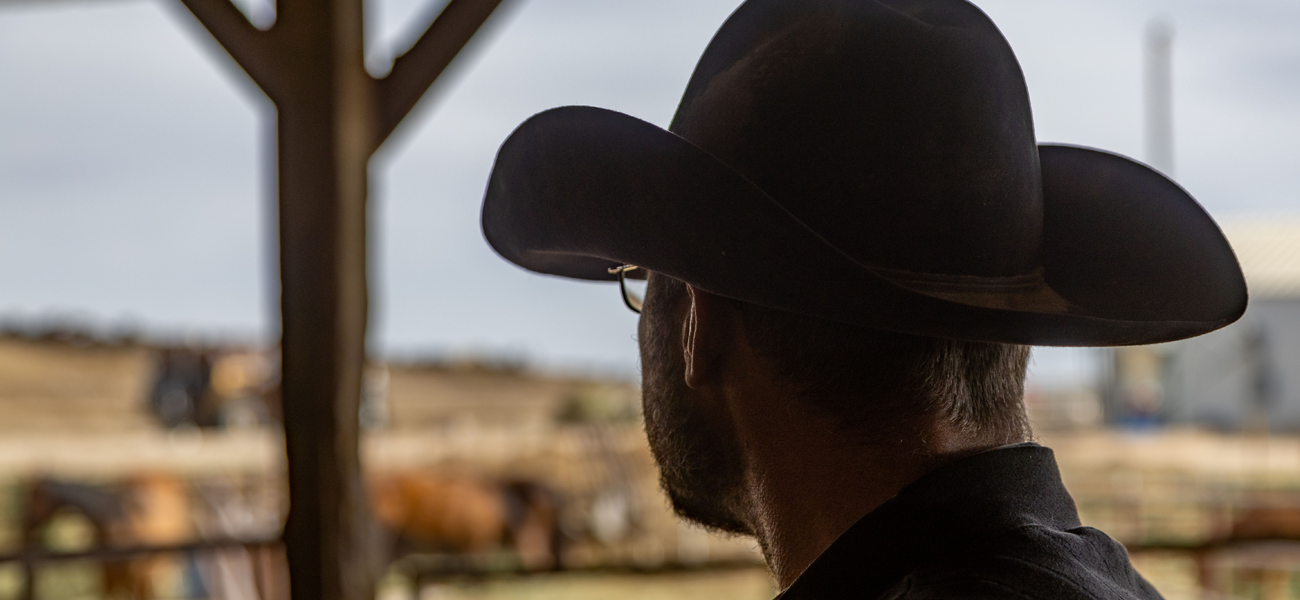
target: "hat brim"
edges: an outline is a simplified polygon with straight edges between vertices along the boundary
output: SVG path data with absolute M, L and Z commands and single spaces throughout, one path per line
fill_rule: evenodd
M 678 135 L 627 115 L 594 107 L 562 107 L 538 114 L 521 125 L 501 147 L 487 187 L 481 222 L 487 242 L 504 258 L 530 271 L 577 279 L 608 280 L 610 266 L 632 264 L 676 278 L 710 292 L 774 308 L 882 330 L 955 339 L 1054 346 L 1112 346 L 1163 342 L 1200 335 L 1233 322 L 1245 311 L 1248 293 L 1234 254 L 1215 223 L 1185 190 L 1149 167 L 1117 155 L 1079 147 L 1042 145 L 1040 151 L 1044 193 L 1044 284 L 1065 302 L 1050 310 L 992 307 L 919 291 L 837 250 L 735 170 Z

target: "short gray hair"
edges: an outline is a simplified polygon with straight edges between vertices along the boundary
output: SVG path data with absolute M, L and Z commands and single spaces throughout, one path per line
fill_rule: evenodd
M 953 340 L 885 332 L 735 301 L 742 315 L 744 333 L 757 354 L 772 363 L 777 378 L 792 385 L 809 406 L 838 420 L 844 428 L 879 430 L 895 425 L 906 426 L 919 417 L 936 416 L 964 431 L 990 433 L 1004 443 L 1022 442 L 1033 436 L 1023 402 L 1024 380 L 1031 348 L 1021 345 Z M 658 276 L 655 293 L 667 296 L 685 295 L 685 283 Z

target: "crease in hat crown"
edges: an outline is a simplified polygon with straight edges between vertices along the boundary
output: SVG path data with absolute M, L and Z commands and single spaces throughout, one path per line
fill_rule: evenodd
M 1041 184 L 1027 89 L 1011 48 L 984 13 L 964 2 L 891 2 L 828 0 L 762 0 L 745 3 L 718 32 L 688 85 L 671 130 L 736 169 L 835 246 L 871 266 L 906 272 L 1001 277 L 1030 274 L 1042 267 Z M 958 254 L 946 252 L 936 238 L 961 237 L 968 251 Z M 970 227 L 972 220 L 997 226 Z M 834 213 L 817 210 L 835 204 Z

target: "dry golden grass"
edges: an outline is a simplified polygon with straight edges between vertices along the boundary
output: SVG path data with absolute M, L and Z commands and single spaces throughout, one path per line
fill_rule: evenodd
M 148 349 L 134 346 L 77 346 L 59 342 L 38 342 L 0 338 L 0 435 L 65 432 L 85 433 L 100 432 L 118 433 L 143 431 L 155 427 L 147 412 L 144 393 L 153 368 Z
M 749 542 L 712 537 L 677 525 L 655 484 L 655 470 L 633 410 L 639 400 L 632 384 L 474 367 L 389 366 L 388 402 L 391 426 L 365 436 L 362 450 L 368 469 L 464 469 L 487 474 L 537 477 L 565 491 L 580 503 L 623 482 L 630 482 L 639 516 L 632 534 L 620 545 L 577 552 L 579 562 L 671 560 L 692 553 L 725 559 L 754 555 Z M 79 479 L 112 479 L 143 472 L 168 472 L 199 477 L 222 473 L 274 475 L 283 471 L 283 441 L 275 429 L 224 432 L 167 432 L 148 413 L 146 399 L 154 367 L 152 351 L 141 346 L 99 346 L 0 338 L 0 481 L 13 481 L 37 472 Z M 1217 503 L 1259 492 L 1300 496 L 1300 438 L 1289 436 L 1235 436 L 1193 431 L 1157 431 L 1138 435 L 1096 430 L 1047 433 L 1042 442 L 1055 449 L 1067 484 L 1079 502 L 1085 520 L 1128 542 L 1147 539 L 1196 541 L 1214 528 Z M 773 591 L 765 570 L 654 575 L 561 575 L 435 587 L 424 597 L 449 599 L 651 598 L 770 598 Z M 1137 566 L 1170 598 L 1195 597 L 1195 581 L 1185 555 L 1136 556 Z M 557 416 L 576 417 L 617 418 L 599 427 L 558 424 Z

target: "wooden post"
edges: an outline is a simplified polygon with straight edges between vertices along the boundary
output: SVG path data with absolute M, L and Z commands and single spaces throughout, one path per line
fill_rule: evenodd
M 373 597 L 376 567 L 358 453 L 358 412 L 368 313 L 367 272 L 367 197 L 369 160 L 502 0 L 451 0 L 411 49 L 396 60 L 388 77 L 376 80 L 364 70 L 363 0 L 278 0 L 276 25 L 265 31 L 256 30 L 228 0 L 181 0 L 276 105 L 282 348 L 282 396 L 291 506 L 284 532 L 293 600 L 357 600 Z
M 19 595 L 20 600 L 35 600 L 36 596 L 36 570 L 32 562 L 25 558 L 21 564 L 24 579 Z
M 362 63 L 361 0 L 280 0 L 278 12 L 285 54 L 285 83 L 289 93 L 277 102 L 278 167 L 282 350 L 282 405 L 288 461 L 290 507 L 285 532 L 293 597 L 329 600 L 361 599 L 373 595 L 366 508 L 358 455 L 358 412 L 367 322 L 366 229 L 367 168 L 371 150 L 373 91 Z

